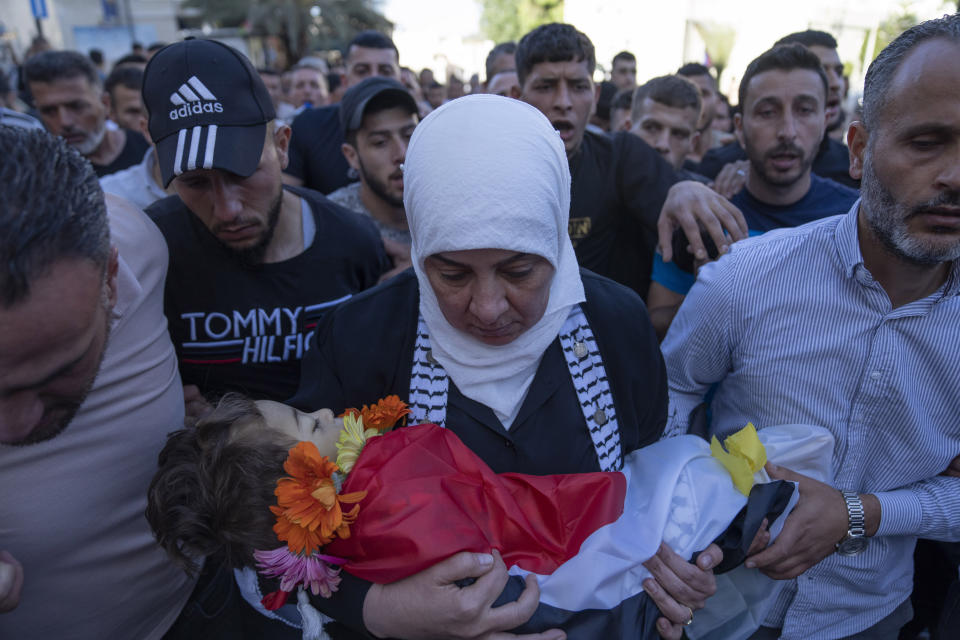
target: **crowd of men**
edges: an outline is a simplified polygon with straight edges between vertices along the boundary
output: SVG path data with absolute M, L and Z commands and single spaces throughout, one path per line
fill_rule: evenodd
M 1 637 L 156 638 L 299 637 L 300 631 L 258 613 L 242 599 L 232 573 L 209 557 L 199 578 L 181 573 L 159 552 L 143 514 L 148 486 L 165 434 L 202 414 L 226 391 L 284 402 L 301 387 L 300 364 L 322 317 L 335 306 L 411 267 L 411 238 L 404 210 L 404 159 L 419 120 L 465 91 L 464 83 L 402 68 L 398 49 L 386 34 L 369 31 L 358 34 L 344 52 L 342 69 L 308 57 L 285 71 L 257 69 L 238 51 L 212 40 L 188 40 L 126 56 L 106 75 L 91 55 L 39 46 L 22 64 L 18 82 L 0 82 L 0 355 L 0 621 Z M 800 503 L 776 543 L 746 562 L 786 584 L 753 638 L 895 638 L 926 629 L 937 639 L 960 635 L 960 380 L 955 367 L 960 311 L 960 14 L 912 28 L 882 52 L 867 74 L 861 113 L 845 113 L 846 82 L 834 37 L 818 30 L 786 35 L 748 65 L 732 110 L 708 67 L 689 62 L 670 75 L 638 80 L 636 58 L 625 50 L 612 59 L 609 88 L 595 82 L 594 44 L 571 24 L 548 24 L 489 52 L 485 79 L 468 90 L 524 101 L 544 113 L 564 143 L 572 180 L 568 231 L 580 266 L 623 284 L 643 299 L 662 344 L 671 395 L 666 435 L 692 431 L 706 397 L 712 413 L 708 434 L 723 434 L 745 424 L 822 423 L 837 437 L 832 487 L 784 470 L 772 472 L 800 484 Z M 363 618 L 346 614 L 329 628 L 335 637 L 368 637 Z

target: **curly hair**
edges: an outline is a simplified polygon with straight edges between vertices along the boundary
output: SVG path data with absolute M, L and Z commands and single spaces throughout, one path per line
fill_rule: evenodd
M 238 394 L 226 394 L 216 408 L 193 427 L 172 432 L 159 456 L 159 467 L 149 487 L 146 517 L 159 544 L 179 566 L 189 573 L 195 573 L 199 568 L 198 559 L 219 553 L 226 565 L 235 568 L 254 565 L 253 554 L 254 549 L 272 549 L 279 545 L 272 528 L 275 519 L 268 507 L 275 503 L 274 490 L 276 481 L 283 473 L 283 464 L 294 441 L 285 439 L 264 426 L 263 417 L 252 400 Z M 255 428 L 236 429 L 241 425 Z

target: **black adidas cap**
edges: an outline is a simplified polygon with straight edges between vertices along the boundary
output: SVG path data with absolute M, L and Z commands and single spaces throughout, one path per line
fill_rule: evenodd
M 245 177 L 252 175 L 258 166 L 263 148 L 267 123 L 275 118 L 275 111 L 270 97 L 258 73 L 247 58 L 238 51 L 217 41 L 195 39 L 172 44 L 162 49 L 152 57 L 144 72 L 142 95 L 148 112 L 148 129 L 156 146 L 164 187 L 178 174 L 196 169 L 221 169 Z
M 376 76 L 366 79 L 348 89 L 341 99 L 339 110 L 339 116 L 344 135 L 361 127 L 365 110 L 372 99 L 385 94 L 394 95 L 400 105 L 405 106 L 411 113 L 418 114 L 418 109 L 416 101 L 406 88 L 396 80 L 380 76 Z

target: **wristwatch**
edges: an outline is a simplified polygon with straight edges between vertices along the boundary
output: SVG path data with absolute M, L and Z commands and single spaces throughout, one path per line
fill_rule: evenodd
M 863 504 L 857 492 L 846 490 L 840 490 L 845 501 L 848 514 L 848 530 L 846 535 L 836 546 L 837 553 L 844 556 L 856 556 L 866 549 L 869 541 L 865 534 L 865 521 Z

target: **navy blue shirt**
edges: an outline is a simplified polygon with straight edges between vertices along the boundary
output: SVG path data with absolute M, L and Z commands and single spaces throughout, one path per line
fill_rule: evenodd
M 777 228 L 794 227 L 826 217 L 846 213 L 859 196 L 858 191 L 811 173 L 811 185 L 806 194 L 798 201 L 790 205 L 773 205 L 762 202 L 756 198 L 744 186 L 730 201 L 742 211 L 751 236 L 758 235 Z M 695 282 L 695 275 L 682 270 L 673 262 L 665 264 L 658 252 L 654 259 L 652 279 L 672 291 L 685 295 Z
M 341 150 L 344 140 L 342 128 L 339 117 L 339 104 L 322 107 L 306 109 L 293 120 L 289 152 L 289 163 L 285 172 L 303 181 L 303 186 L 326 195 L 352 182 L 347 174 L 349 166 Z

